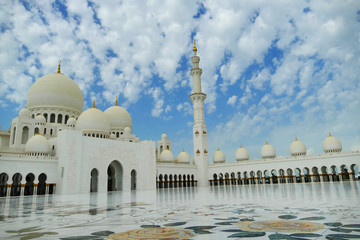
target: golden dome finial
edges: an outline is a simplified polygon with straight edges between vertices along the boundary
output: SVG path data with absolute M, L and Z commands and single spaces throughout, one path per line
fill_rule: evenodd
M 182 151 L 183 153 L 184 151 L 184 147 Z
M 61 65 L 61 60 L 57 61 L 59 62 L 58 67 L 57 73 L 61 73 L 60 69 Z
M 116 106 L 118 106 L 118 97 L 116 97 L 115 107 Z
M 217 151 L 221 151 L 219 149 L 219 146 Z
M 295 141 L 298 141 L 297 137 L 295 137 Z
M 240 145 L 240 148 L 242 148 L 242 145 Z
M 92 108 L 96 108 L 95 103 L 95 99 L 93 100 L 93 104 Z
M 266 141 L 266 145 L 268 145 L 268 141 Z
M 196 54 L 197 51 L 195 39 L 194 40 L 194 46 L 193 50 Z
M 330 132 L 329 133 L 329 137 L 332 136 Z

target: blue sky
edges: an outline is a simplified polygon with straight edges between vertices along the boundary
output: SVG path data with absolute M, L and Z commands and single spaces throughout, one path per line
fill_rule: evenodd
M 56 71 L 58 58 L 62 60 L 62 72 L 78 83 L 85 97 L 85 111 L 95 98 L 99 109 L 104 110 L 113 105 L 117 95 L 120 104 L 128 110 L 133 120 L 133 133 L 143 139 L 158 140 L 164 131 L 173 142 L 173 152 L 175 156 L 184 148 L 192 156 L 192 106 L 189 97 L 192 85 L 190 74 L 193 38 L 197 41 L 198 54 L 201 58 L 203 92 L 207 94 L 205 119 L 208 129 L 210 157 L 218 147 L 226 154 L 227 161 L 234 161 L 235 151 L 241 144 L 249 150 L 251 160 L 260 158 L 260 148 L 267 141 L 275 147 L 278 156 L 289 156 L 289 146 L 296 136 L 306 144 L 309 155 L 322 153 L 322 143 L 329 131 L 341 140 L 344 151 L 360 150 L 360 57 L 360 1 L 354 1 L 218 1 L 117 1 L 50 1 L 7 1 L 0 6 L 0 122 L 2 130 L 9 128 L 11 120 L 26 103 L 27 91 L 35 80 L 44 75 Z

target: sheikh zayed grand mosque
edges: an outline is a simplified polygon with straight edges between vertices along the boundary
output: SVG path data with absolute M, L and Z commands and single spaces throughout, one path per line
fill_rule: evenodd
M 60 63 L 57 72 L 46 75 L 38 79 L 29 89 L 26 105 L 12 121 L 9 130 L 0 130 L 0 197 L 28 195 L 61 194 L 70 194 L 96 192 L 142 190 L 153 190 L 157 188 L 201 187 L 221 185 L 286 184 L 294 184 L 304 182 L 321 182 L 354 181 L 359 178 L 360 151 L 342 152 L 342 145 L 339 139 L 329 133 L 322 143 L 324 154 L 307 155 L 306 145 L 296 138 L 290 145 L 290 156 L 277 158 L 275 148 L 267 142 L 261 149 L 261 160 L 249 159 L 249 152 L 241 146 L 234 150 L 236 162 L 227 162 L 224 153 L 219 150 L 208 149 L 207 132 L 204 115 L 204 104 L 206 97 L 201 88 L 201 78 L 202 70 L 199 65 L 200 60 L 194 43 L 194 56 L 190 57 L 193 65 L 191 72 L 193 80 L 193 91 L 190 97 L 194 111 L 193 136 L 193 158 L 184 150 L 175 157 L 172 151 L 172 143 L 164 132 L 159 141 L 141 140 L 135 134 L 131 117 L 127 110 L 117 104 L 103 111 L 97 108 L 95 100 L 92 107 L 83 112 L 84 100 L 81 90 L 75 82 L 61 72 Z M 212 164 L 208 161 L 212 155 Z

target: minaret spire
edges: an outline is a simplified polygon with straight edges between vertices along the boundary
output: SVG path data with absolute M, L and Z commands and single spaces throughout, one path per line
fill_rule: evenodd
M 195 39 L 194 40 L 194 46 L 193 50 L 195 57 L 197 55 L 197 51 Z
M 193 66 L 191 73 L 193 80 L 193 93 L 189 96 L 193 104 L 194 117 L 193 134 L 193 140 L 194 160 L 197 167 L 197 172 L 198 186 L 209 186 L 208 177 L 208 169 L 209 159 L 208 155 L 207 130 L 205 123 L 204 110 L 204 102 L 206 98 L 206 94 L 202 93 L 201 86 L 201 79 L 202 69 L 199 68 L 200 57 L 196 55 L 197 53 L 196 43 L 194 39 L 194 49 L 193 47 L 194 55 L 191 59 Z

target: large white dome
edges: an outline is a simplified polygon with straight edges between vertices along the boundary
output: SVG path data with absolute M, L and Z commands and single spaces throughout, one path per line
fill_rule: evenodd
M 297 137 L 296 137 L 294 142 L 291 143 L 290 148 L 290 152 L 291 156 L 297 156 L 306 155 L 306 147 L 302 142 L 297 139 Z
M 166 162 L 172 162 L 174 159 L 173 153 L 169 150 L 165 149 L 167 150 L 162 151 L 162 152 L 159 157 L 159 161 Z
M 28 153 L 37 153 L 48 154 L 49 152 L 49 144 L 47 139 L 43 136 L 39 134 L 32 136 L 27 142 L 25 146 L 25 152 Z
M 249 154 L 247 150 L 241 146 L 239 147 L 241 148 L 238 148 L 235 154 L 236 161 L 240 161 L 249 160 Z
M 276 157 L 276 152 L 274 147 L 266 142 L 266 143 L 261 149 L 261 155 L 263 159 L 274 158 Z
M 33 84 L 29 90 L 27 97 L 27 108 L 30 110 L 36 108 L 48 107 L 57 108 L 62 108 L 77 112 L 79 114 L 83 111 L 84 99 L 81 91 L 77 84 L 73 80 L 61 73 L 53 73 L 44 76 L 40 78 Z
M 76 122 L 76 124 L 75 128 L 84 132 L 85 133 L 103 133 L 108 136 L 110 131 L 110 122 L 106 115 L 102 111 L 97 108 L 96 108 L 94 102 L 94 106 L 90 108 L 82 113 L 81 114 Z
M 324 140 L 323 145 L 323 149 L 325 153 L 337 152 L 341 152 L 342 150 L 342 145 L 338 138 L 335 137 L 330 134 L 332 133 L 329 133 L 329 136 Z
M 176 160 L 176 162 L 181 163 L 190 163 L 190 157 L 188 153 L 183 150 L 177 157 Z
M 127 110 L 117 105 L 117 103 L 116 101 L 116 105 L 108 108 L 104 113 L 108 118 L 110 122 L 110 128 L 113 129 L 119 129 L 123 130 L 125 127 L 129 127 L 132 128 L 132 120 L 130 115 Z
M 218 149 L 213 155 L 213 161 L 214 165 L 216 163 L 225 163 L 226 160 L 225 155 L 223 152 Z

